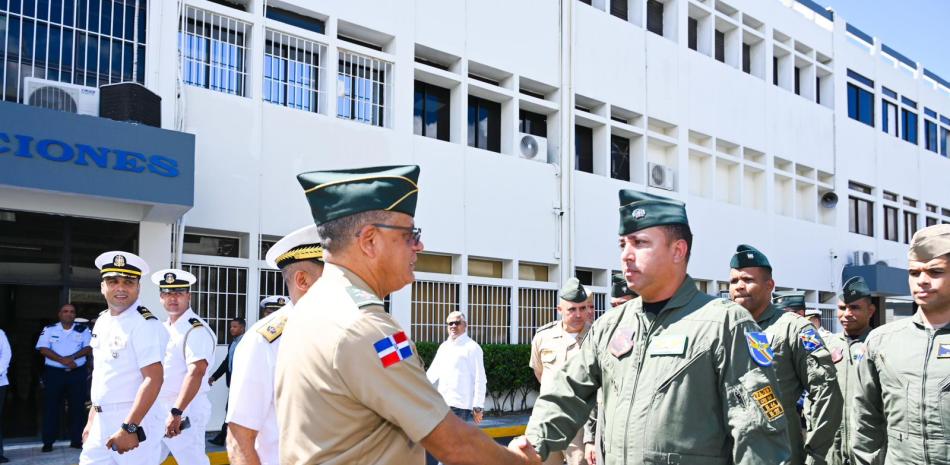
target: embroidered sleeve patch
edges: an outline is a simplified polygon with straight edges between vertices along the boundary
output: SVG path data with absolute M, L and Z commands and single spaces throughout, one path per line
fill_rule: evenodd
M 763 367 L 767 367 L 772 365 L 774 358 L 774 354 L 769 343 L 768 337 L 763 332 L 748 332 L 746 335 L 748 349 L 755 363 Z
M 773 389 L 769 384 L 763 388 L 752 393 L 752 398 L 759 404 L 769 421 L 772 421 L 783 416 L 784 410 Z
M 374 343 L 374 348 L 384 368 L 387 368 L 403 360 L 410 358 L 413 354 L 412 346 L 404 332 L 401 331 L 382 339 Z
M 799 338 L 805 351 L 812 352 L 824 346 L 823 343 L 814 327 L 808 327 L 799 333 Z

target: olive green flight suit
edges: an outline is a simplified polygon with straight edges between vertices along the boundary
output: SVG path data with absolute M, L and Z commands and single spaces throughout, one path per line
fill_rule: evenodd
M 790 465 L 813 464 L 824 464 L 842 417 L 842 399 L 831 354 L 820 337 L 817 329 L 805 318 L 793 313 L 784 311 L 774 305 L 769 305 L 756 321 L 768 337 L 775 357 L 774 367 L 777 377 L 781 403 L 787 412 L 795 412 L 797 402 L 803 391 L 807 391 L 808 407 L 805 412 L 808 428 L 804 438 L 799 425 L 790 425 L 789 430 L 791 453 Z
M 672 464 L 689 465 L 778 464 L 789 458 L 788 427 L 787 414 L 778 399 L 777 379 L 769 360 L 770 350 L 757 342 L 765 338 L 747 311 L 736 303 L 699 293 L 693 280 L 687 276 L 677 291 L 658 314 L 643 312 L 641 297 L 607 313 L 596 321 L 581 349 L 541 390 L 525 434 L 544 459 L 554 450 L 563 450 L 588 418 L 597 397 L 597 388 L 603 389 L 605 464 Z
M 832 360 L 835 364 L 838 378 L 838 385 L 843 397 L 843 413 L 841 425 L 835 435 L 834 445 L 829 452 L 827 462 L 832 465 L 851 465 L 856 463 L 853 457 L 853 434 L 854 424 L 853 413 L 854 399 L 857 388 L 856 373 L 858 363 L 864 359 L 866 352 L 865 341 L 871 328 L 868 328 L 856 338 L 849 337 L 844 334 L 834 334 L 829 338 L 825 340 L 832 355 Z
M 919 311 L 914 316 L 886 324 L 871 331 L 867 338 L 865 359 L 858 364 L 857 375 L 858 388 L 854 403 L 854 455 L 859 464 L 909 465 L 913 464 L 950 465 L 950 326 L 935 330 L 925 326 Z

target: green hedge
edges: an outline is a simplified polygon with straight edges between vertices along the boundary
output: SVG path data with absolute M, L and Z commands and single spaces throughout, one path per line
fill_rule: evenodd
M 488 394 L 492 399 L 496 410 L 510 411 L 527 409 L 527 395 L 533 390 L 539 390 L 539 384 L 528 364 L 530 357 L 530 344 L 485 344 L 481 346 L 483 352 Z M 426 367 L 430 366 L 435 356 L 439 344 L 428 342 L 416 342 L 416 348 Z M 515 405 L 520 399 L 520 405 Z

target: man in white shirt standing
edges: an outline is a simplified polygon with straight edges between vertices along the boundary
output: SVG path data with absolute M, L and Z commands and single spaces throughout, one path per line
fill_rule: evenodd
M 3 330 L 0 330 L 0 418 L 3 418 L 3 407 L 6 394 L 9 385 L 7 372 L 11 358 L 11 350 L 9 342 Z M 3 454 L 3 443 L 2 424 L 0 424 L 0 463 L 6 463 L 10 461 Z
M 208 367 L 213 365 L 216 338 L 209 325 L 192 310 L 190 288 L 197 280 L 191 273 L 177 269 L 163 269 L 152 274 L 152 282 L 159 286 L 161 302 L 169 317 L 164 325 L 169 335 L 169 342 L 163 359 L 164 381 L 156 404 L 157 410 L 166 416 L 163 444 L 174 456 L 179 464 L 210 464 L 204 446 L 206 426 L 211 414 L 211 405 L 206 395 L 211 386 L 206 382 L 210 374 Z M 163 450 L 163 458 L 168 454 Z
M 484 367 L 483 352 L 479 345 L 466 334 L 467 323 L 463 314 L 458 311 L 453 311 L 447 317 L 446 321 L 449 338 L 441 344 L 431 365 L 426 373 L 429 381 L 437 385 L 437 389 L 456 416 L 465 421 L 473 421 L 477 426 L 482 421 L 487 382 Z
M 280 304 L 280 308 L 264 317 L 250 328 L 242 342 L 235 351 L 229 401 L 232 407 L 228 410 L 226 419 L 228 423 L 227 446 L 229 460 L 232 465 L 279 465 L 279 436 L 274 397 L 274 376 L 277 356 L 285 323 L 296 302 L 304 296 L 309 289 L 322 275 L 324 266 L 323 257 L 324 251 L 315 225 L 310 225 L 290 233 L 271 247 L 266 255 L 266 260 L 269 266 L 280 270 L 290 297 L 288 302 L 283 296 L 273 296 L 263 300 L 261 306 L 266 309 L 267 305 Z

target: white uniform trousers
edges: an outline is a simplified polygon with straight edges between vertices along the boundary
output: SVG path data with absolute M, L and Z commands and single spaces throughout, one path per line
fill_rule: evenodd
M 172 439 L 164 437 L 164 425 L 177 398 L 160 398 L 156 403 L 163 413 L 162 434 L 162 459 L 166 458 L 169 450 L 179 465 L 209 465 L 210 462 L 205 449 L 205 439 L 206 427 L 211 415 L 211 405 L 205 393 L 198 393 L 183 412 L 182 417 L 189 418 L 191 426 Z
M 96 414 L 79 458 L 79 465 L 157 465 L 162 461 L 161 454 L 161 440 L 164 435 L 164 426 L 155 404 L 148 412 L 140 425 L 146 434 L 146 440 L 134 449 L 121 455 L 117 452 L 108 449 L 105 445 L 109 438 L 119 430 L 132 407 L 132 402 L 101 405 L 101 411 Z

